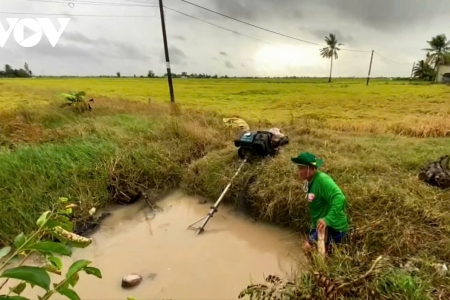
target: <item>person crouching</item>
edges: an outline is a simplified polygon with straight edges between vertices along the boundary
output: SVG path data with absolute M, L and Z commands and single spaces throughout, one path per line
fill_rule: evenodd
M 308 152 L 302 152 L 296 157 L 291 158 L 292 162 L 297 165 L 299 179 L 305 182 L 304 190 L 306 195 L 310 212 L 311 222 L 311 230 L 308 239 L 304 242 L 303 247 L 306 252 L 310 252 L 312 245 L 316 245 L 318 238 L 318 232 L 325 232 L 326 237 L 325 242 L 326 249 L 331 250 L 331 243 L 337 244 L 342 243 L 347 234 L 349 226 L 348 218 L 346 212 L 347 200 L 343 193 L 334 180 L 327 174 L 317 169 L 323 165 L 323 159 L 318 159 L 315 155 Z

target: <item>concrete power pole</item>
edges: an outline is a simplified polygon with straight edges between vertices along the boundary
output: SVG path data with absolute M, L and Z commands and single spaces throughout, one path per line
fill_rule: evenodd
M 171 102 L 175 102 L 173 87 L 171 73 L 169 55 L 168 47 L 167 42 L 166 32 L 164 16 L 163 5 L 163 0 L 159 0 L 160 13 L 161 19 L 162 30 L 164 43 L 165 53 L 167 72 L 169 88 L 170 92 Z

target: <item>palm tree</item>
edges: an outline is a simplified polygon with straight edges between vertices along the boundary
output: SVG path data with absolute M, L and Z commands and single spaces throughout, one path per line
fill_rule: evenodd
M 445 34 L 441 34 L 432 38 L 431 41 L 427 41 L 430 47 L 430 48 L 421 49 L 427 51 L 427 57 L 426 61 L 431 65 L 434 65 L 433 69 L 436 73 L 438 65 L 450 63 L 450 41 L 448 41 Z
M 331 63 L 329 81 L 327 82 L 331 82 L 332 71 L 333 63 L 333 57 L 338 60 L 338 55 L 337 51 L 341 50 L 336 46 L 340 46 L 344 44 L 339 43 L 339 45 L 335 34 L 330 33 L 329 36 L 326 36 L 325 39 L 327 46 L 327 47 L 322 48 L 320 51 L 322 57 L 331 59 Z
M 431 66 L 428 62 L 424 60 L 420 60 L 414 67 L 413 72 L 413 76 L 416 78 L 422 79 L 426 81 L 429 80 L 431 81 L 434 78 L 435 72 Z

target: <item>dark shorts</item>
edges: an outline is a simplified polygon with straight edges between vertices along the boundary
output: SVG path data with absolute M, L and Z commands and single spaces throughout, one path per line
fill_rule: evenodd
M 346 236 L 346 232 L 343 232 L 337 231 L 330 227 L 327 227 L 326 238 L 327 236 L 326 243 L 326 244 L 330 244 L 333 243 L 337 244 L 342 243 L 344 239 Z M 314 244 L 317 242 L 318 238 L 318 234 L 315 228 L 310 233 L 308 240 L 309 240 L 309 243 Z

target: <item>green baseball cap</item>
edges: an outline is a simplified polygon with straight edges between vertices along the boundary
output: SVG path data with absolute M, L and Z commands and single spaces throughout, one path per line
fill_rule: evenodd
M 323 159 L 315 158 L 317 157 L 313 154 L 308 152 L 302 152 L 296 157 L 292 157 L 291 160 L 294 163 L 299 165 L 303 165 L 310 166 L 318 168 L 324 163 Z

